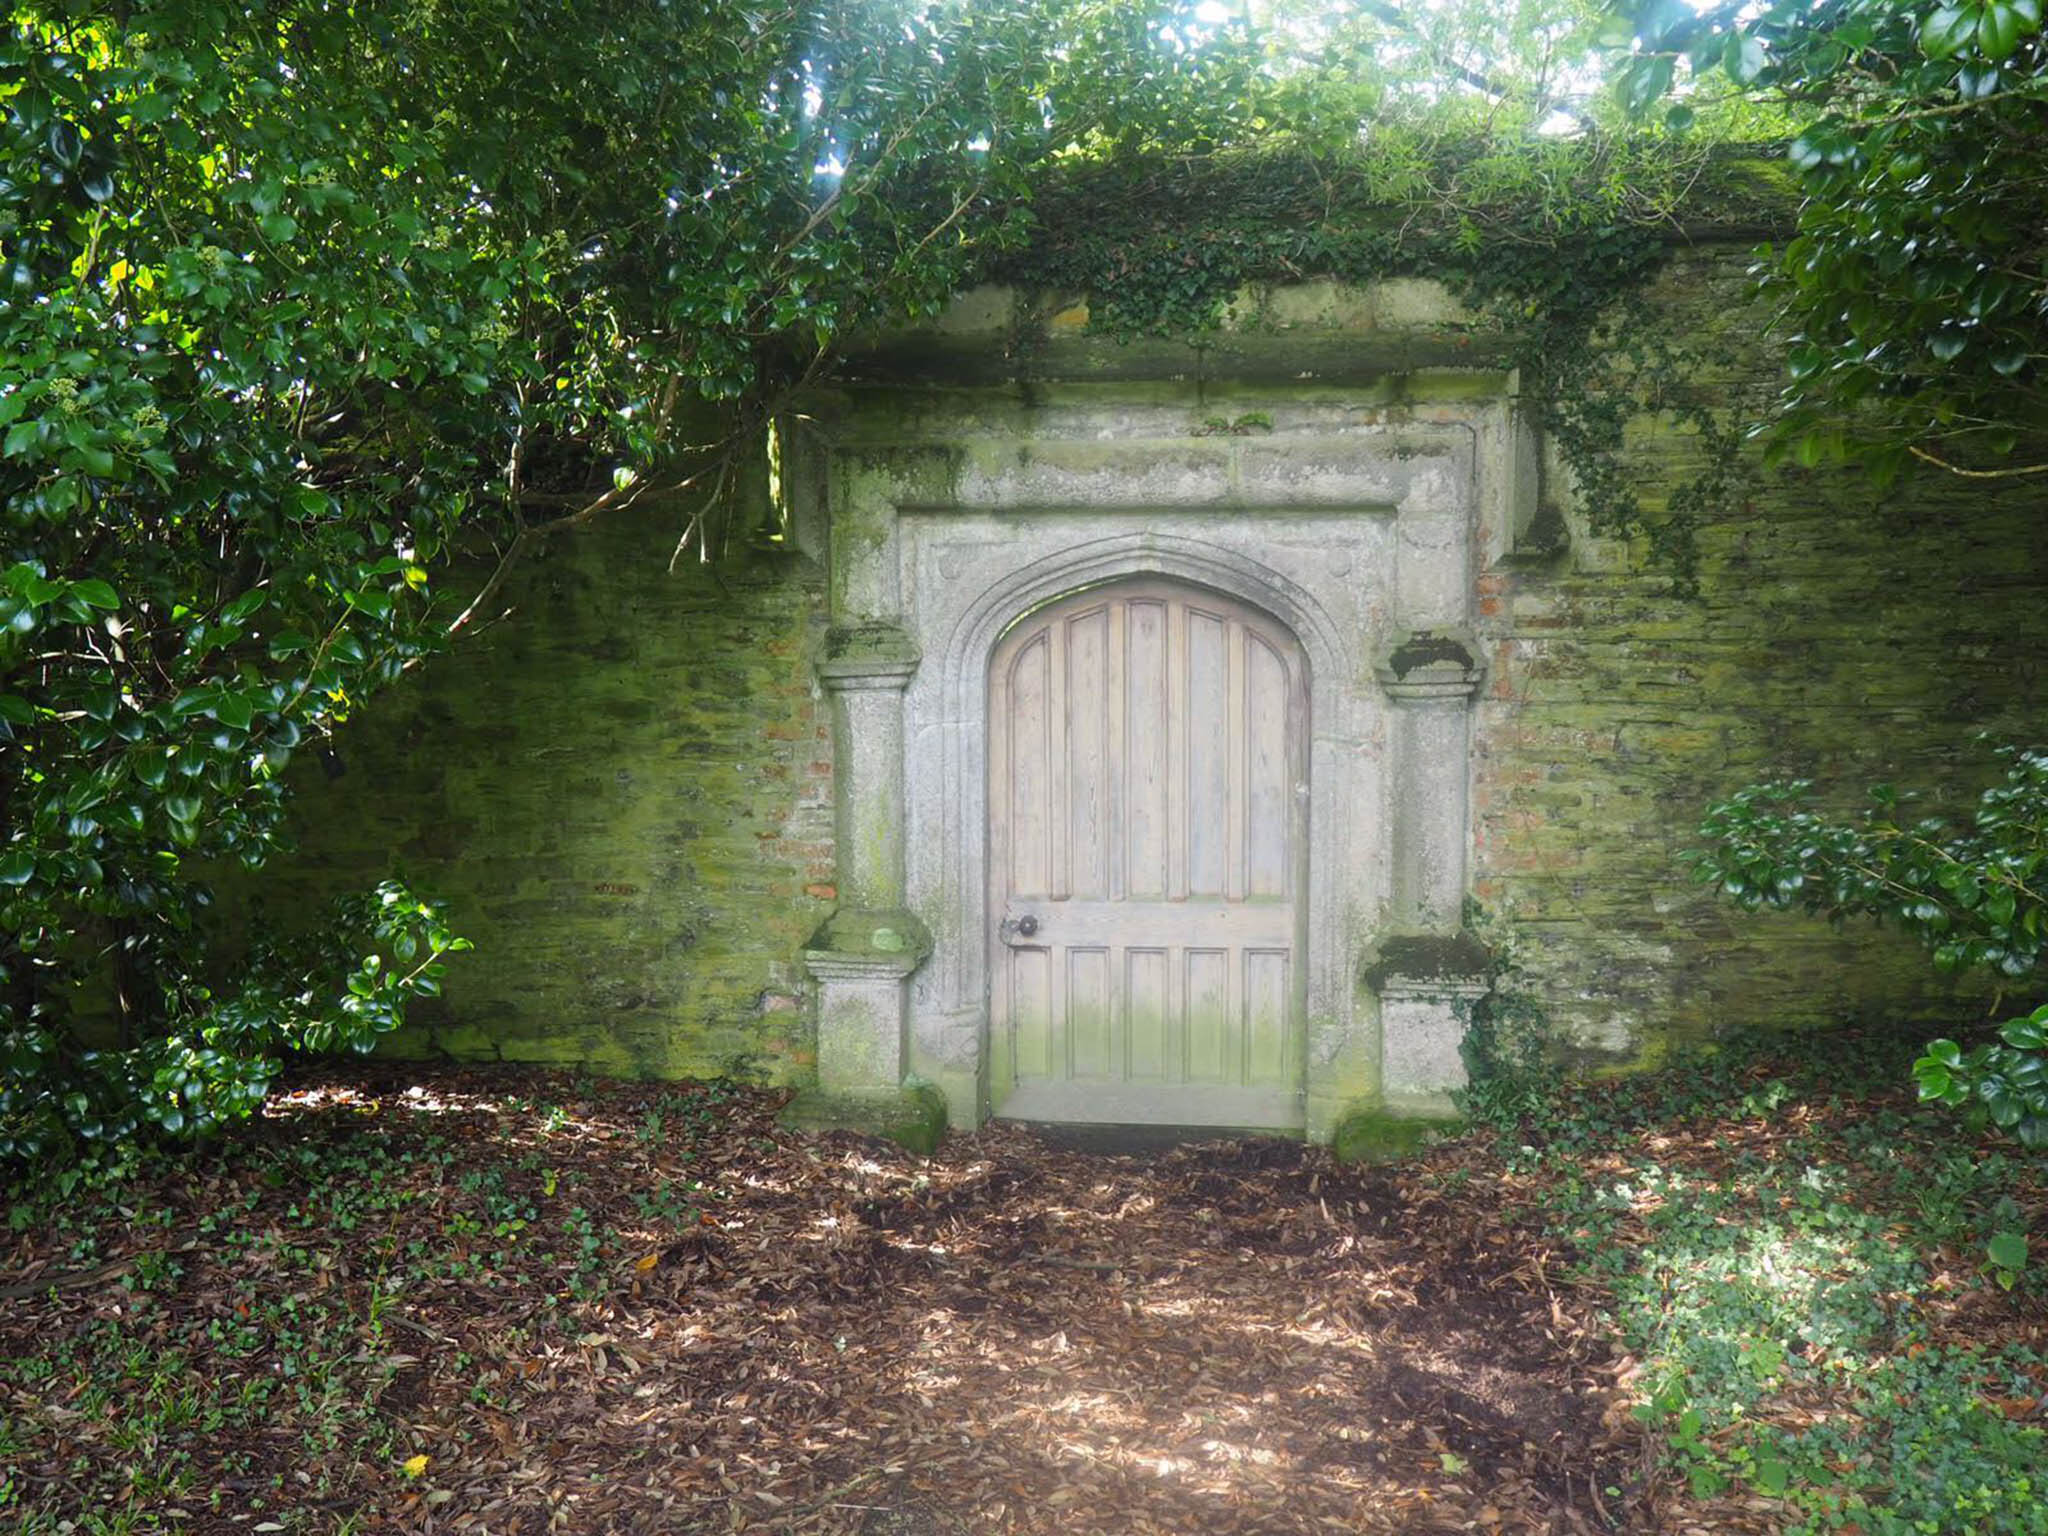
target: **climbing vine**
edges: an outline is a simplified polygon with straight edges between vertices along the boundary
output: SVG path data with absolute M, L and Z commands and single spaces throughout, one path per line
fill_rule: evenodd
M 1090 165 L 1051 181 L 1034 200 L 1035 239 L 991 263 L 987 276 L 1029 287 L 1088 294 L 1090 329 L 1120 339 L 1181 335 L 1199 339 L 1220 327 L 1247 286 L 1324 277 L 1355 283 L 1412 275 L 1438 279 L 1507 342 L 1507 365 L 1521 370 L 1542 426 L 1571 470 L 1592 531 L 1608 537 L 1643 537 L 1679 592 L 1697 587 L 1696 523 L 1744 486 L 1740 412 L 1694 385 L 1702 366 L 1726 361 L 1712 338 L 1672 339 L 1651 317 L 1646 288 L 1700 209 L 1719 227 L 1747 230 L 1781 223 L 1788 210 L 1777 180 L 1754 156 L 1657 140 L 1595 137 L 1516 145 L 1511 155 L 1489 140 L 1387 135 L 1370 151 L 1342 157 L 1294 150 Z M 1644 506 L 1621 452 L 1629 421 L 1658 412 L 1698 437 L 1702 468 L 1655 512 Z

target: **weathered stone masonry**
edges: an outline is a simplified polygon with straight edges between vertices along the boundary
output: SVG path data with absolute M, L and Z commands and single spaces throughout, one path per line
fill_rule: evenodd
M 420 670 L 340 742 L 347 773 L 333 783 L 308 773 L 300 797 L 302 857 L 277 866 L 287 902 L 303 891 L 303 905 L 394 870 L 451 902 L 455 924 L 478 948 L 452 962 L 443 1004 L 423 1008 L 400 1048 L 472 1058 L 540 1062 L 642 1076 L 738 1074 L 786 1081 L 814 1070 L 814 1045 L 796 953 L 835 901 L 830 734 L 812 669 L 822 637 L 823 571 L 790 548 L 753 549 L 711 570 L 689 559 L 668 570 L 678 527 L 671 507 L 593 527 L 519 570 L 505 595 L 513 615 Z
M 1205 348 L 1124 349 L 1072 329 L 1077 313 L 1001 296 L 968 301 L 938 331 L 878 347 L 790 438 L 798 517 L 787 542 L 716 569 L 667 571 L 675 509 L 644 509 L 563 542 L 514 586 L 514 617 L 427 668 L 344 740 L 347 776 L 305 785 L 306 854 L 290 876 L 309 896 L 396 869 L 450 901 L 480 950 L 451 966 L 446 1000 L 410 1037 L 411 1048 L 657 1075 L 733 1072 L 794 1085 L 923 1077 L 943 1087 L 955 1124 L 983 1109 L 972 869 L 972 754 L 948 759 L 947 731 L 974 716 L 972 648 L 992 642 L 1008 615 L 1078 583 L 1018 554 L 1098 546 L 1078 580 L 1149 571 L 1233 591 L 1287 621 L 1309 649 L 1330 744 L 1363 763 L 1356 806 L 1318 805 L 1316 856 L 1324 870 L 1309 1028 L 1337 1028 L 1309 1081 L 1311 1131 L 1390 1093 L 1380 1050 L 1429 1051 L 1453 980 L 1416 990 L 1391 939 L 1476 932 L 1515 964 L 1503 981 L 1595 1058 L 1624 1062 L 1740 1022 L 1815 1022 L 1853 1009 L 1938 1019 L 1972 1007 L 1898 936 L 1734 913 L 1690 886 L 1677 864 L 1707 800 L 1769 770 L 1796 771 L 1850 789 L 1877 778 L 1973 790 L 1992 767 L 1973 730 L 2025 736 L 2039 719 L 2048 550 L 2033 496 L 1926 476 L 1885 497 L 1837 476 L 1779 475 L 1701 529 L 1701 595 L 1679 599 L 1642 548 L 1593 537 L 1559 467 L 1529 435 L 1488 335 L 1423 284 L 1362 294 L 1311 288 L 1268 298 L 1257 326 Z M 1462 476 L 1454 591 L 1402 593 L 1398 550 L 1434 526 L 1390 512 L 1408 492 L 1360 486 L 1412 450 Z M 1761 317 L 1741 305 L 1743 252 L 1679 255 L 1652 296 L 1673 329 L 1754 336 Z M 1695 444 L 1647 420 L 1631 434 L 1630 468 L 1652 511 L 1696 466 Z M 898 526 L 866 528 L 846 496 L 867 442 L 892 444 Z M 955 583 L 1009 594 L 956 616 L 973 632 L 955 654 L 915 614 L 949 611 L 930 591 Z M 861 804 L 893 793 L 932 817 L 894 849 L 855 841 L 877 821 Z M 812 1007 L 833 990 L 868 1007 L 866 1031 L 827 1030 L 822 1064 Z M 1419 628 L 1463 651 L 1419 672 L 1392 652 Z M 1315 504 L 1287 476 L 1322 461 L 1353 481 Z M 1036 345 L 1065 349 L 1063 362 L 1016 348 L 1020 312 L 1052 318 Z M 1568 547 L 1549 555 L 1528 534 L 1548 505 L 1562 516 Z M 1333 827 L 1386 822 L 1335 865 Z M 930 586 L 916 605 L 858 584 L 886 579 Z M 1082 538 L 1063 535 L 1087 502 L 1106 525 Z M 1353 563 L 1337 584 L 1302 581 L 1339 555 Z M 1190 505 L 1206 466 L 1218 466 L 1214 506 Z M 1067 499 L 1058 476 L 1124 487 Z M 1144 454 L 1193 474 L 1146 483 Z M 1398 777 L 1444 792 L 1387 796 Z
M 1590 537 L 1575 507 L 1569 557 L 1535 567 L 1507 562 L 1478 574 L 1478 626 L 1491 665 L 1475 728 L 1475 897 L 1510 936 L 1521 971 L 1507 983 L 1529 994 L 1567 1037 L 1610 1059 L 1652 1058 L 1671 1042 L 1747 1023 L 1812 1024 L 1857 1014 L 1941 1021 L 1982 1010 L 1988 988 L 1936 977 L 1917 944 L 1861 925 L 1840 932 L 1798 915 L 1746 915 L 1690 885 L 1678 868 L 1706 803 L 1755 778 L 1782 773 L 1812 778 L 1850 807 L 1877 781 L 1971 796 L 1998 771 L 1980 730 L 1999 740 L 2036 740 L 2042 723 L 2048 635 L 2048 534 L 2038 489 L 1993 490 L 1930 470 L 1885 493 L 1844 476 L 1792 471 L 1762 478 L 1753 496 L 1701 526 L 1701 594 L 1677 599 L 1643 551 Z M 1762 316 L 1747 300 L 1746 250 L 1682 253 L 1654 287 L 1655 308 L 1675 334 L 1746 339 L 1750 380 L 1776 378 L 1776 356 L 1755 344 Z M 1696 445 L 1640 421 L 1631 433 L 1630 465 L 1651 508 L 1699 468 Z

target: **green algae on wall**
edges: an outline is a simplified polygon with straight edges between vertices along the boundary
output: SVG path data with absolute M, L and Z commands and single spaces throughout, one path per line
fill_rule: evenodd
M 340 740 L 346 774 L 331 782 L 309 775 L 299 795 L 301 856 L 265 873 L 266 902 L 305 906 L 393 871 L 449 902 L 452 924 L 477 945 L 450 963 L 443 1000 L 416 1008 L 394 1051 L 582 1066 L 632 1076 L 738 1075 L 777 1083 L 806 1079 L 815 1057 L 796 953 L 834 903 L 830 738 L 811 672 L 824 609 L 824 573 L 792 547 L 757 548 L 710 569 L 690 560 L 668 570 L 678 519 L 670 508 L 616 515 L 555 543 L 518 573 L 504 595 L 512 617 L 464 640 L 376 703 Z
M 1566 1040 L 1601 1058 L 1640 1061 L 1670 1044 L 1746 1023 L 1822 1023 L 1853 1014 L 1954 1022 L 1982 1009 L 1988 987 L 1937 975 L 1917 942 L 1864 924 L 1838 930 L 1794 914 L 1745 915 L 1688 882 L 1681 861 L 1708 803 L 1761 776 L 1807 776 L 1847 807 L 1873 782 L 1943 792 L 1960 808 L 1998 767 L 1978 735 L 2037 740 L 2048 642 L 2048 530 L 2037 489 L 1991 489 L 1931 470 L 1885 493 L 1844 474 L 1770 473 L 1698 524 L 1699 594 L 1681 598 L 1644 546 L 1591 538 L 1575 514 L 1570 553 L 1557 562 L 1491 569 L 1480 576 L 1478 625 L 1489 650 L 1489 687 L 1475 724 L 1475 896 L 1508 940 L 1518 969 L 1506 982 L 1543 1010 Z M 1747 253 L 1724 248 L 1678 257 L 1649 290 L 1654 312 L 1673 336 L 1736 340 L 1731 359 L 1690 386 L 1729 394 L 1775 387 L 1780 361 L 1757 341 L 1768 315 L 1747 296 Z M 1624 462 L 1652 517 L 1704 466 L 1697 437 L 1643 417 L 1631 423 Z

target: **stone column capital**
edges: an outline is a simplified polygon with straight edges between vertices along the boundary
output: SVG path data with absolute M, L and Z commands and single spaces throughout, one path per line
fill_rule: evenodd
M 802 951 L 803 962 L 813 978 L 834 980 L 899 979 L 909 976 L 931 953 L 932 941 L 928 929 L 914 914 L 902 910 L 878 911 L 839 909 L 813 935 Z
M 905 629 L 893 624 L 875 623 L 832 628 L 827 634 L 823 652 L 815 666 L 823 686 L 833 692 L 860 690 L 903 690 L 916 672 L 922 658 L 914 639 Z
M 1397 637 L 1374 668 L 1386 694 L 1397 703 L 1425 705 L 1462 702 L 1474 697 L 1483 683 L 1486 668 L 1473 641 L 1454 631 L 1419 629 Z

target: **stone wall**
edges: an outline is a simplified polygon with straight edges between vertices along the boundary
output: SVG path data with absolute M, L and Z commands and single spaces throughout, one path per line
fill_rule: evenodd
M 687 558 L 668 570 L 681 516 L 661 507 L 637 510 L 557 540 L 515 576 L 504 597 L 514 611 L 375 702 L 341 738 L 342 778 L 306 773 L 298 800 L 301 854 L 265 874 L 267 901 L 298 906 L 395 872 L 450 902 L 452 923 L 477 949 L 451 959 L 442 1003 L 418 1008 L 400 1051 L 575 1065 L 632 1076 L 740 1075 L 777 1082 L 803 1078 L 815 1059 L 796 952 L 834 902 L 830 740 L 811 672 L 824 598 L 822 571 L 793 548 L 756 549 L 711 569 Z
M 1997 771 L 1976 731 L 2031 738 L 2040 722 L 2042 656 L 2048 653 L 2048 546 L 2037 487 L 1991 491 L 1931 472 L 1885 496 L 1840 475 L 1779 474 L 1701 529 L 1701 594 L 1684 599 L 1643 546 L 1596 538 L 1554 472 L 1547 481 L 1572 535 L 1567 553 L 1546 562 L 1503 560 L 1501 529 L 1481 539 L 1472 611 L 1488 672 L 1473 731 L 1473 892 L 1486 938 L 1504 943 L 1516 966 L 1506 984 L 1597 1060 L 1653 1059 L 1669 1041 L 1751 1022 L 1816 1022 L 1852 1011 L 1951 1019 L 1981 1007 L 1981 991 L 1936 978 L 1919 947 L 1894 934 L 1739 913 L 1692 887 L 1678 864 L 1707 801 L 1769 771 L 1810 775 L 1853 797 L 1877 778 L 1973 793 Z M 517 611 L 375 704 L 342 741 L 346 776 L 303 782 L 303 856 L 277 868 L 269 899 L 290 907 L 395 871 L 451 901 L 456 926 L 479 946 L 450 965 L 447 995 L 400 1048 L 657 1076 L 722 1073 L 799 1083 L 815 1070 L 799 951 L 835 903 L 830 729 L 812 669 L 823 642 L 826 576 L 792 547 L 667 571 L 678 518 L 659 509 L 594 525 L 534 562 L 507 593 Z M 1773 377 L 1776 361 L 1753 345 L 1764 316 L 1743 300 L 1744 251 L 1682 254 L 1652 296 L 1674 335 L 1724 334 L 1752 348 L 1728 385 Z M 1651 510 L 1698 466 L 1698 446 L 1663 423 L 1634 427 L 1629 459 Z M 1152 387 L 1187 394 L 1189 430 L 1288 398 L 1286 375 L 1235 386 L 1223 379 Z M 984 349 L 974 385 L 1002 391 L 1003 356 Z M 1128 354 L 1092 338 L 1106 389 Z M 1329 410 L 1345 386 L 1300 386 Z
M 2011 741 L 2039 738 L 2048 637 L 2048 529 L 2039 488 L 1992 489 L 1931 470 L 1884 494 L 1843 475 L 1794 471 L 1762 476 L 1752 497 L 1701 526 L 1701 594 L 1671 597 L 1667 570 L 1634 547 L 1592 537 L 1566 495 L 1571 553 L 1554 566 L 1496 567 L 1479 574 L 1479 623 L 1490 654 L 1489 690 L 1476 720 L 1476 897 L 1523 969 L 1507 983 L 1534 1001 L 1566 1038 L 1603 1055 L 1655 1055 L 1663 1043 L 1746 1023 L 1811 1023 L 1857 1013 L 1949 1020 L 1982 1008 L 1987 987 L 1938 978 L 1913 940 L 1861 924 L 1842 931 L 1793 914 L 1746 915 L 1690 885 L 1679 868 L 1706 803 L 1759 776 L 1812 777 L 1850 809 L 1872 782 L 1950 790 L 1961 805 L 1999 771 L 1980 730 Z M 1685 254 L 1668 267 L 1652 297 L 1673 336 L 1746 338 L 1749 377 L 1775 378 L 1776 359 L 1753 343 L 1765 312 L 1745 299 L 1746 251 Z M 1646 420 L 1632 428 L 1629 457 L 1648 510 L 1699 469 L 1697 443 Z

